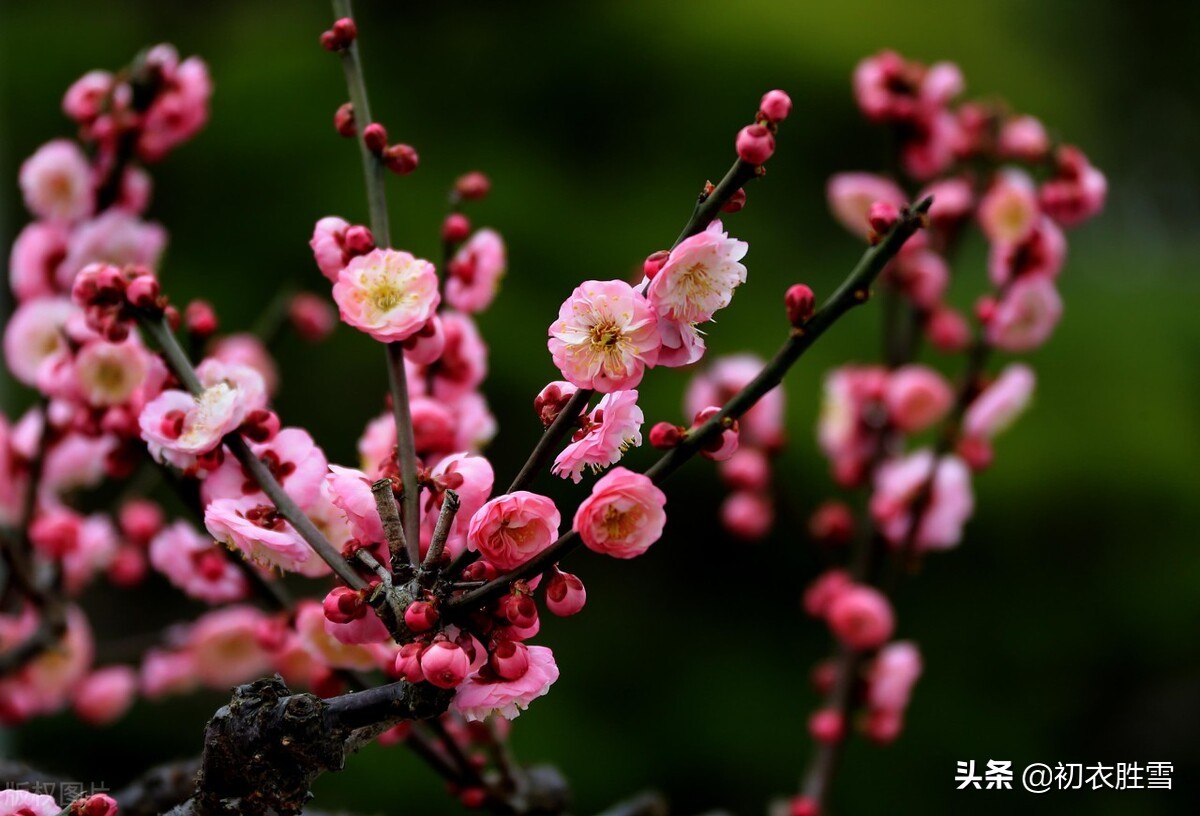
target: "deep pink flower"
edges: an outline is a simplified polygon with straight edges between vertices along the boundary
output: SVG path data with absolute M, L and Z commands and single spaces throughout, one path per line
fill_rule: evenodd
M 1009 118 L 1002 126 L 997 140 L 997 150 L 1002 156 L 1032 162 L 1040 161 L 1047 153 L 1050 143 L 1050 139 L 1043 125 L 1036 117 L 1026 115 Z
M 115 721 L 124 715 L 133 703 L 138 688 L 138 674 L 132 667 L 113 665 L 96 670 L 86 677 L 73 692 L 73 708 L 80 718 L 91 725 L 104 725 Z
M 774 506 L 770 496 L 752 490 L 738 490 L 729 494 L 721 504 L 720 517 L 722 525 L 733 537 L 742 541 L 759 541 L 770 532 L 775 520 Z
M 1001 287 L 1010 281 L 1022 277 L 1056 277 L 1063 266 L 1067 250 L 1066 240 L 1060 228 L 1048 217 L 1042 216 L 1023 240 L 1017 243 L 993 243 L 990 249 L 988 259 L 989 276 L 994 286 Z
M 441 300 L 438 288 L 438 278 L 433 265 L 408 253 L 389 249 L 377 249 L 365 255 L 356 257 L 341 269 L 333 289 L 333 297 L 338 306 L 343 321 L 381 342 L 403 341 L 418 332 L 435 313 Z
M 446 299 L 452 307 L 464 313 L 476 313 L 488 308 L 495 296 L 500 280 L 506 272 L 507 264 L 506 249 L 502 238 L 496 231 L 484 228 L 474 233 L 449 262 L 446 284 Z
M 711 320 L 715 312 L 729 305 L 735 288 L 746 280 L 746 268 L 740 262 L 747 252 L 748 243 L 728 237 L 719 220 L 714 220 L 704 231 L 686 239 L 671 251 L 668 259 L 647 286 L 646 295 L 659 316 L 681 323 L 699 323 Z
M 180 63 L 174 49 L 170 45 L 162 44 L 152 48 L 145 59 L 159 66 L 161 87 L 152 104 L 145 114 L 137 147 L 139 155 L 147 162 L 158 161 L 176 146 L 190 138 L 203 127 L 207 121 L 209 112 L 208 105 L 212 87 L 206 64 L 197 57 L 190 57 Z
M 250 588 L 245 575 L 210 537 L 201 536 L 187 521 L 180 520 L 162 529 L 149 544 L 149 563 L 174 585 L 190 596 L 212 604 L 226 603 L 247 598 Z
M 865 468 L 875 448 L 874 440 L 887 382 L 887 370 L 879 366 L 857 366 L 847 365 L 829 372 L 825 378 L 823 396 L 818 422 L 818 441 L 822 450 L 831 461 L 835 478 L 843 485 L 855 485 L 865 474 Z
M 561 517 L 552 499 L 526 491 L 518 491 L 494 498 L 486 503 L 471 518 L 468 531 L 468 548 L 479 552 L 500 571 L 508 571 L 516 568 L 547 548 L 557 539 Z
M 666 496 L 649 478 L 618 466 L 596 482 L 591 495 L 578 508 L 573 521 L 574 529 L 578 531 L 585 545 L 596 552 L 626 559 L 641 555 L 661 536 L 666 520 L 665 508 Z
M 69 231 L 60 223 L 36 221 L 25 226 L 13 243 L 10 255 L 9 280 L 17 302 L 22 303 L 37 298 L 54 296 L 60 292 L 57 282 L 56 269 L 66 254 Z
M 254 495 L 240 499 L 226 498 L 215 500 L 206 507 L 204 517 L 205 525 L 212 537 L 229 548 L 238 550 L 250 561 L 260 566 L 288 571 L 301 571 L 312 560 L 321 561 L 295 530 L 277 511 L 273 505 Z
M 616 463 L 630 446 L 640 446 L 642 442 L 640 429 L 644 419 L 643 411 L 637 406 L 638 391 L 613 391 L 605 395 L 585 420 L 571 443 L 567 445 L 554 462 L 551 473 L 580 483 L 583 469 L 590 468 L 594 473 Z
M 306 430 L 299 428 L 283 428 L 268 442 L 249 446 L 256 457 L 264 462 L 288 495 L 304 510 L 315 502 L 328 472 L 328 464 L 325 456 Z M 266 500 L 259 485 L 243 468 L 235 458 L 227 456 L 220 467 L 205 479 L 201 486 L 201 495 L 206 503 L 218 498 L 237 498 L 253 495 Z
M 344 515 L 355 537 L 363 544 L 380 542 L 386 539 L 373 495 L 370 489 L 371 480 L 361 471 L 335 465 L 329 465 L 329 473 L 326 478 L 332 502 Z
M 518 679 L 504 680 L 489 672 L 475 672 L 458 688 L 453 705 L 468 721 L 480 721 L 495 713 L 507 719 L 513 719 L 526 709 L 532 700 L 547 693 L 550 686 L 559 678 L 559 671 L 550 648 L 531 645 L 528 649 L 528 668 Z
M 91 168 L 85 155 L 76 143 L 62 138 L 41 146 L 35 153 L 24 161 L 20 169 L 19 180 L 26 206 L 38 218 L 60 222 L 75 222 L 90 215 L 95 205 Z
M 836 594 L 829 605 L 826 614 L 829 625 L 834 634 L 848 647 L 859 650 L 867 650 L 879 647 L 889 639 L 894 629 L 894 617 L 891 605 L 886 596 L 872 587 L 861 585 L 853 585 Z
M 581 388 L 588 388 L 603 393 L 634 388 L 640 381 L 646 367 L 656 365 L 661 341 L 654 311 L 648 301 L 624 281 L 586 281 L 560 306 L 559 319 L 550 326 L 548 346 L 555 364 L 569 381 Z

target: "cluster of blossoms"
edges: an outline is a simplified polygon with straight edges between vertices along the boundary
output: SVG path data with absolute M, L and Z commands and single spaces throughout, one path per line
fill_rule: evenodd
M 889 229 L 906 201 L 932 196 L 928 227 L 908 240 L 880 276 L 885 296 L 894 301 L 887 365 L 847 364 L 828 373 L 816 436 L 840 488 L 869 490 L 865 519 L 856 522 L 848 504 L 835 499 L 820 506 L 809 524 L 814 539 L 837 550 L 857 539 L 868 549 L 874 537 L 886 543 L 901 566 L 929 551 L 955 548 L 974 509 L 972 475 L 992 463 L 992 440 L 1030 404 L 1035 382 L 1033 371 L 1021 362 L 1008 362 L 994 377 L 985 370 L 990 355 L 1034 351 L 1051 336 L 1063 312 L 1055 281 L 1066 259 L 1064 229 L 1078 225 L 1102 210 L 1107 189 L 1104 177 L 1074 146 L 1053 143 L 1039 120 L 992 103 L 955 101 L 965 84 L 957 67 L 946 62 L 925 66 L 886 51 L 859 64 L 854 73 L 854 94 L 860 110 L 869 120 L 892 129 L 905 179 L 858 172 L 836 174 L 827 184 L 832 215 L 849 231 L 872 244 Z M 805 595 L 806 612 L 824 621 L 855 663 L 822 664 L 815 675 L 817 691 L 843 703 L 818 709 L 809 724 L 817 743 L 832 746 L 844 738 L 848 713 L 861 706 L 863 731 L 877 742 L 891 742 L 899 733 L 911 689 L 922 668 L 917 646 L 907 641 L 888 643 L 897 625 L 889 597 L 874 586 L 882 570 L 869 559 L 853 573 L 834 568 L 817 577 Z M 950 303 L 955 256 L 965 230 L 976 223 L 989 245 L 983 291 L 974 302 L 974 323 Z M 964 353 L 968 368 L 956 386 L 934 367 L 914 362 L 922 336 L 940 354 Z M 790 804 L 795 816 L 817 814 L 822 791 L 811 787 Z M 835 695 L 834 687 L 848 682 L 851 694 Z M 926 440 L 933 439 L 906 451 L 908 439 Z

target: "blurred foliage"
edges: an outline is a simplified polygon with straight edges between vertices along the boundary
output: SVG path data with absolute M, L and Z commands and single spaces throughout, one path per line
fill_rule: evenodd
M 491 450 L 501 482 L 511 476 L 538 433 L 529 402 L 554 372 L 545 349 L 545 327 L 578 280 L 624 276 L 678 233 L 700 184 L 728 167 L 734 135 L 766 89 L 782 86 L 798 101 L 765 180 L 749 188 L 749 207 L 726 224 L 750 245 L 750 280 L 709 336 L 712 355 L 747 350 L 767 356 L 784 337 L 781 291 L 796 280 L 830 292 L 861 251 L 825 214 L 823 183 L 834 170 L 883 168 L 885 141 L 857 116 L 848 77 L 860 57 L 889 46 L 917 59 L 958 61 L 973 95 L 1001 96 L 1083 147 L 1110 178 L 1110 209 L 1100 220 L 1074 234 L 1062 286 L 1068 312 L 1051 344 L 1034 356 L 1040 384 L 1035 409 L 999 441 L 995 466 L 976 481 L 978 511 L 961 549 L 932 559 L 898 592 L 899 635 L 919 640 L 927 663 L 901 741 L 886 750 L 852 743 L 835 792 L 836 812 L 1065 812 L 1158 814 L 1195 812 L 1200 716 L 1200 478 L 1200 342 L 1197 222 L 1200 218 L 1200 78 L 1191 59 L 1200 30 L 1200 5 L 1060 2 L 908 3 L 654 2 L 629 3 L 361 3 L 359 22 L 373 107 L 394 138 L 417 146 L 422 168 L 390 185 L 395 242 L 435 259 L 446 188 L 459 173 L 482 168 L 494 179 L 494 195 L 469 213 L 507 236 L 511 268 L 496 307 L 479 321 L 493 348 L 488 394 L 503 430 Z M 579 812 L 595 811 L 644 787 L 665 790 L 679 814 L 718 808 L 749 814 L 793 788 L 810 748 L 804 725 L 815 700 L 806 676 L 830 647 L 823 627 L 801 615 L 796 598 L 822 564 L 803 536 L 804 518 L 833 489 L 811 438 L 821 374 L 835 363 L 876 356 L 878 310 L 855 311 L 787 379 L 792 445 L 777 470 L 781 523 L 772 539 L 747 548 L 713 532 L 720 492 L 710 466 L 699 462 L 671 481 L 668 538 L 633 564 L 576 555 L 568 565 L 588 583 L 589 607 L 571 621 L 546 620 L 541 641 L 555 648 L 564 677 L 514 725 L 516 752 L 523 761 L 554 760 L 574 782 Z M 313 221 L 330 213 L 366 220 L 358 153 L 332 133 L 331 114 L 345 95 L 340 67 L 315 44 L 330 15 L 322 2 L 5 2 L 0 15 L 0 237 L 6 247 L 26 218 L 14 183 L 19 162 L 45 140 L 70 133 L 58 103 L 69 82 L 92 67 L 118 68 L 144 45 L 167 40 L 208 60 L 216 85 L 211 125 L 158 168 L 152 214 L 172 231 L 162 276 L 173 299 L 211 298 L 227 330 L 247 329 L 281 286 L 327 291 L 306 247 Z M 94 732 L 57 717 L 12 732 L 11 751 L 77 778 L 117 785 L 150 762 L 196 752 L 202 725 L 221 695 L 139 706 L 124 723 Z M 286 422 L 308 425 L 335 461 L 351 462 L 360 427 L 383 406 L 383 355 L 368 338 L 344 330 L 315 350 L 288 335 L 277 346 L 285 381 L 277 403 Z M 1176 791 L 1092 793 L 955 792 L 957 759 L 1059 762 L 1174 761 Z M 318 801 L 363 813 L 457 811 L 432 775 L 401 749 L 372 749 L 320 783 Z M 137 609 L 125 595 L 94 595 L 101 639 L 136 636 L 187 611 L 161 590 Z M 656 371 L 642 389 L 648 420 L 677 418 L 686 372 Z M 978 246 L 956 264 L 964 300 L 984 278 Z M 10 416 L 30 398 L 6 380 L 0 383 Z M 545 478 L 540 489 L 579 496 Z

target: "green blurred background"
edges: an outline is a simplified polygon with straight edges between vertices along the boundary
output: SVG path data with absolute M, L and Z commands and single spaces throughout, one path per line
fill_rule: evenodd
M 926 662 L 901 741 L 887 749 L 851 744 L 834 795 L 835 812 L 1193 813 L 1200 798 L 1200 551 L 1200 377 L 1200 284 L 1194 271 L 1200 254 L 1200 76 L 1194 65 L 1200 5 L 1099 3 L 658 2 L 361 4 L 358 15 L 373 109 L 395 138 L 419 148 L 420 171 L 389 183 L 396 244 L 435 258 L 446 188 L 459 173 L 482 168 L 494 179 L 493 195 L 470 215 L 506 235 L 511 267 L 496 306 L 479 321 L 493 348 L 487 393 L 502 429 L 492 449 L 500 482 L 510 477 L 538 434 L 529 402 L 554 372 L 545 349 L 545 328 L 578 280 L 626 276 L 647 253 L 671 243 L 699 186 L 729 166 L 734 132 L 751 118 L 761 92 L 781 86 L 796 100 L 765 181 L 751 186 L 749 207 L 725 223 L 750 245 L 748 282 L 710 335 L 710 353 L 771 352 L 784 337 L 781 291 L 798 280 L 828 294 L 861 251 L 827 216 L 822 186 L 832 171 L 883 167 L 885 140 L 856 114 L 848 76 L 859 58 L 889 46 L 917 59 L 958 61 L 972 95 L 1001 96 L 1085 149 L 1111 181 L 1105 216 L 1073 234 L 1062 288 L 1068 311 L 1054 339 L 1032 359 L 1040 379 L 1035 408 L 998 443 L 996 464 L 976 481 L 978 509 L 960 549 L 933 559 L 898 591 L 899 635 L 919 640 Z M 546 619 L 540 641 L 555 648 L 563 679 L 514 724 L 516 752 L 523 761 L 554 760 L 573 782 L 578 813 L 592 812 L 648 786 L 665 791 L 679 814 L 718 808 L 749 814 L 793 790 L 810 748 L 804 724 L 816 700 L 806 677 L 831 646 L 824 628 L 800 613 L 797 595 L 823 564 L 802 535 L 803 518 L 833 490 L 812 436 L 821 373 L 839 362 L 877 357 L 879 309 L 853 312 L 786 380 L 792 444 L 778 471 L 780 524 L 772 539 L 755 545 L 732 544 L 713 531 L 720 491 L 711 466 L 700 461 L 671 481 L 668 537 L 638 562 L 612 563 L 583 553 L 568 562 L 589 587 L 589 606 L 573 620 Z M 172 231 L 161 277 L 176 303 L 201 295 L 217 303 L 225 329 L 248 328 L 280 286 L 328 290 L 306 247 L 313 221 L 329 213 L 366 220 L 357 150 L 332 134 L 331 113 L 346 95 L 338 62 L 315 44 L 331 13 L 322 2 L 43 2 L 0 5 L 0 237 L 5 247 L 26 219 L 15 183 L 18 164 L 43 141 L 72 132 L 58 108 L 62 91 L 88 68 L 122 66 L 141 46 L 166 40 L 209 61 L 216 88 L 208 129 L 158 167 L 152 214 Z M 204 720 L 223 697 L 215 694 L 180 703 L 139 704 L 127 720 L 104 730 L 85 730 L 61 716 L 9 733 L 6 750 L 71 777 L 117 786 L 150 762 L 196 753 Z M 372 341 L 345 329 L 315 350 L 288 337 L 279 348 L 285 382 L 277 403 L 286 422 L 308 425 L 335 461 L 350 462 L 362 424 L 379 409 L 386 384 L 381 354 Z M 955 760 L 1032 762 L 1173 761 L 1175 790 L 1050 794 L 954 791 Z M 319 803 L 366 813 L 457 812 L 432 774 L 401 749 L 371 749 L 319 783 Z M 101 637 L 135 635 L 187 612 L 160 592 L 135 609 L 134 596 L 92 595 Z M 677 419 L 687 372 L 656 370 L 642 390 L 648 420 Z M 969 247 L 956 265 L 964 299 L 982 283 L 982 247 Z M 1 399 L 11 416 L 30 396 L 5 380 Z M 636 450 L 629 461 L 644 467 L 653 452 Z

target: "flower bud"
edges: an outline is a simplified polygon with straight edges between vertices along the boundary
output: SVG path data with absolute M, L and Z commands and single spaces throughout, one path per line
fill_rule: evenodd
M 486 197 L 490 191 L 490 180 L 483 172 L 473 171 L 462 176 L 455 182 L 455 190 L 460 197 L 465 200 L 480 200 Z
M 376 248 L 373 234 L 368 227 L 360 225 L 353 225 L 346 229 L 343 236 L 343 245 L 346 252 L 350 257 L 354 257 L 368 254 Z
M 279 417 L 275 412 L 265 409 L 255 409 L 250 412 L 239 430 L 252 441 L 260 444 L 270 441 L 278 434 L 281 424 Z
M 499 614 L 518 629 L 525 629 L 534 625 L 538 619 L 538 612 L 536 604 L 530 596 L 518 593 L 513 593 L 503 597 L 499 603 Z
M 823 743 L 832 743 L 841 741 L 845 737 L 844 719 L 839 711 L 827 708 L 815 711 L 811 716 L 808 723 L 809 731 L 815 741 Z
M 744 188 L 739 188 L 721 208 L 721 211 L 727 213 L 736 213 L 743 209 L 746 203 L 746 194 Z
M 811 288 L 803 284 L 794 284 L 785 292 L 785 306 L 788 319 L 791 324 L 796 327 L 800 326 L 812 317 L 815 307 L 815 296 Z
M 877 744 L 884 745 L 892 743 L 901 733 L 903 726 L 903 711 L 888 709 L 876 709 L 870 711 L 862 726 L 864 732 L 868 738 Z
M 115 816 L 118 812 L 118 804 L 115 799 L 105 794 L 96 794 L 78 799 L 71 803 L 69 810 L 70 816 Z
M 412 146 L 405 144 L 395 144 L 386 148 L 383 154 L 383 160 L 388 169 L 399 175 L 406 175 L 412 172 L 418 167 L 419 157 L 416 150 Z
M 348 587 L 335 587 L 325 598 L 323 602 L 323 609 L 326 619 L 335 624 L 346 624 L 361 618 L 366 614 L 367 609 L 363 596 L 359 592 Z
M 845 645 L 853 649 L 866 650 L 878 648 L 890 638 L 894 628 L 894 618 L 891 605 L 885 596 L 874 588 L 863 585 L 856 585 L 846 589 L 833 598 L 827 610 L 827 620 L 832 631 Z
M 352 103 L 346 101 L 336 110 L 334 120 L 335 128 L 339 135 L 349 138 L 357 135 L 357 126 Z
M 469 219 L 464 215 L 460 213 L 451 213 L 444 219 L 442 227 L 442 240 L 447 243 L 458 243 L 463 241 L 469 236 L 471 227 Z
M 489 659 L 490 666 L 497 675 L 506 680 L 517 680 L 524 676 L 529 666 L 529 659 L 528 648 L 522 643 L 513 641 L 503 640 L 497 643 Z
M 757 124 L 746 126 L 738 133 L 735 144 L 738 155 L 745 162 L 755 165 L 761 165 L 773 155 L 775 148 L 774 136 L 767 127 Z
M 643 264 L 643 272 L 647 278 L 653 279 L 668 260 L 670 253 L 668 250 L 660 250 L 648 255 Z
M 357 29 L 353 19 L 346 17 L 338 20 L 334 23 L 331 29 L 334 35 L 339 39 L 342 48 L 346 48 L 356 40 L 357 36 Z
M 586 600 L 586 590 L 581 580 L 575 575 L 563 572 L 555 567 L 545 589 L 546 606 L 553 614 L 564 617 L 576 614 L 584 607 Z
M 977 437 L 965 437 L 959 441 L 956 447 L 956 451 L 972 471 L 978 472 L 986 469 L 992 462 L 994 453 L 990 441 L 984 438 Z
M 216 314 L 211 304 L 206 301 L 197 299 L 190 302 L 184 310 L 184 321 L 187 331 L 198 338 L 208 338 L 216 332 L 218 325 Z
M 161 509 L 157 504 L 145 499 L 133 499 L 123 504 L 118 513 L 118 525 L 122 534 L 126 540 L 140 547 L 146 547 L 163 526 L 164 517 Z
M 426 648 L 425 644 L 415 642 L 406 644 L 397 653 L 394 664 L 394 673 L 411 683 L 422 682 L 425 678 L 420 663 L 421 656 Z
M 119 587 L 130 587 L 135 586 L 141 582 L 147 573 L 147 559 L 141 550 L 134 546 L 120 546 L 107 568 L 106 574 L 110 582 Z
M 414 334 L 402 342 L 405 359 L 417 365 L 428 365 L 440 359 L 445 349 L 446 337 L 441 319 L 435 313 L 425 325 Z
M 462 805 L 469 809 L 479 809 L 487 802 L 487 793 L 483 788 L 476 786 L 464 788 L 459 794 L 459 800 Z
M 374 155 L 381 156 L 387 147 L 388 135 L 385 127 L 377 121 L 369 125 L 364 129 L 362 138 L 369 151 Z
M 464 568 L 462 572 L 462 580 L 466 582 L 485 582 L 494 579 L 498 574 L 496 568 L 491 563 L 484 560 L 477 560 Z
M 448 689 L 455 688 L 465 679 L 470 669 L 469 660 L 464 650 L 457 645 L 448 641 L 440 641 L 432 644 L 420 657 L 420 667 L 427 681 L 440 688 Z
M 868 222 L 870 229 L 868 236 L 868 240 L 871 245 L 877 245 L 899 220 L 899 210 L 894 203 L 887 201 L 875 201 L 870 206 L 868 212 Z
M 730 494 L 722 503 L 720 516 L 723 527 L 734 537 L 743 541 L 759 541 L 768 534 L 774 522 L 774 507 L 769 497 L 757 492 L 741 490 Z
M 652 427 L 649 436 L 650 445 L 659 450 L 668 450 L 677 446 L 681 440 L 684 429 L 669 422 L 659 422 Z
M 127 285 L 125 291 L 125 298 L 130 305 L 140 309 L 156 309 L 160 293 L 160 287 L 156 278 L 148 274 L 135 276 Z
M 792 106 L 792 101 L 786 92 L 776 89 L 767 92 L 760 101 L 760 111 L 767 120 L 777 123 L 786 119 L 790 113 Z
M 764 492 L 768 488 L 771 474 L 770 465 L 765 454 L 760 450 L 748 447 L 741 449 L 720 465 L 719 473 L 724 483 L 733 490 L 744 490 L 758 492 Z
M 809 524 L 809 533 L 817 543 L 832 545 L 846 545 L 853 537 L 855 526 L 852 512 L 848 506 L 842 502 L 831 500 L 819 506 L 811 518 Z
M 567 381 L 554 381 L 545 386 L 534 400 L 534 409 L 545 427 L 549 427 L 559 415 L 577 391 L 577 387 Z
M 788 805 L 787 816 L 821 816 L 821 811 L 817 802 L 811 798 L 801 795 L 792 799 Z
M 412 632 L 417 633 L 428 631 L 436 625 L 440 616 L 432 604 L 422 601 L 415 601 L 404 611 L 404 620 L 406 625 Z
M 964 316 L 954 309 L 947 307 L 942 307 L 935 310 L 929 317 L 925 326 L 925 334 L 931 344 L 939 350 L 946 353 L 955 353 L 965 350 L 970 342 L 971 336 L 970 326 Z
M 320 35 L 319 42 L 324 49 L 330 52 L 335 52 L 341 49 L 339 38 L 332 30 L 326 30 Z
M 337 323 L 337 314 L 327 299 L 308 292 L 302 292 L 295 295 L 290 302 L 288 313 L 290 323 L 300 337 L 306 341 L 313 343 L 322 341 L 332 333 Z

